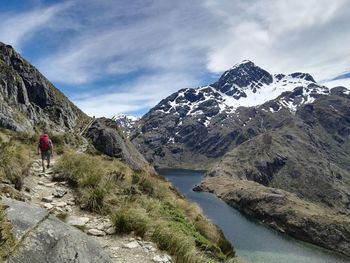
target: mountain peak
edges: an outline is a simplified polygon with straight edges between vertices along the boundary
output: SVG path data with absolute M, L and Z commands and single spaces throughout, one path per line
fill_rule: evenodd
M 251 89 L 255 91 L 260 88 L 264 85 L 270 85 L 273 81 L 273 77 L 270 73 L 263 69 L 257 66 L 252 62 L 248 60 L 245 60 L 235 65 L 224 73 L 217 82 L 212 85 L 219 91 L 229 96 L 231 96 L 237 99 L 241 97 L 246 97 L 244 90 Z
M 244 60 L 242 62 L 238 63 L 237 63 L 233 66 L 232 66 L 230 70 L 241 67 L 254 67 L 256 66 L 252 61 L 248 60 Z
M 112 120 L 114 120 L 122 130 L 125 135 L 126 133 L 126 136 L 129 136 L 135 124 L 140 118 L 141 117 L 137 117 L 128 115 L 121 113 L 112 117 Z

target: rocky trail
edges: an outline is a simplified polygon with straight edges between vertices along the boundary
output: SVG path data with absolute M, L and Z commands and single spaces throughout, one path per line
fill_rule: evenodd
M 112 262 L 119 263 L 124 262 L 135 263 L 146 262 L 144 263 L 159 262 L 167 263 L 172 261 L 171 257 L 156 248 L 155 244 L 145 241 L 140 238 L 129 235 L 117 235 L 108 217 L 97 215 L 81 209 L 76 203 L 75 193 L 66 182 L 59 182 L 55 180 L 55 175 L 51 167 L 55 165 L 55 160 L 53 160 L 50 168 L 46 169 L 46 173 L 42 173 L 41 160 L 39 159 L 33 162 L 29 172 L 29 176 L 25 178 L 22 192 L 26 197 L 26 201 L 46 209 L 48 213 L 57 217 L 68 224 L 77 228 L 91 236 L 103 249 L 106 254 L 110 257 Z M 84 151 L 82 148 L 80 152 Z

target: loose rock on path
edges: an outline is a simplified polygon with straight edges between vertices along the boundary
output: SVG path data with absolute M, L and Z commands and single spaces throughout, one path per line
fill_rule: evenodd
M 168 263 L 172 262 L 171 257 L 163 252 L 158 250 L 155 244 L 145 241 L 140 238 L 128 235 L 122 236 L 115 234 L 115 230 L 109 218 L 82 210 L 76 203 L 75 193 L 66 182 L 53 182 L 53 172 L 52 168 L 47 169 L 45 173 L 42 173 L 41 160 L 39 159 L 34 161 L 30 169 L 29 176 L 24 179 L 24 187 L 27 197 L 26 201 L 40 206 L 48 210 L 51 214 L 55 215 L 63 220 L 68 224 L 74 226 L 83 231 L 95 239 L 109 256 L 113 262 L 118 263 L 126 262 L 131 263 L 139 263 L 143 262 L 148 263 L 158 262 L 163 263 Z M 51 166 L 55 165 L 54 159 Z

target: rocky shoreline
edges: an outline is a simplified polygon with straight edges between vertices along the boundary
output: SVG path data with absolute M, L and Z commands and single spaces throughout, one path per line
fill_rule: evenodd
M 269 226 L 279 231 L 301 240 L 305 241 L 342 254 L 346 256 L 350 256 L 350 218 L 348 214 L 330 209 L 319 204 L 308 202 L 299 198 L 295 194 L 275 188 L 266 187 L 254 182 L 245 180 L 238 180 L 223 176 L 218 176 L 214 177 L 206 177 L 202 183 L 194 188 L 195 191 L 204 191 L 213 193 L 231 206 Z

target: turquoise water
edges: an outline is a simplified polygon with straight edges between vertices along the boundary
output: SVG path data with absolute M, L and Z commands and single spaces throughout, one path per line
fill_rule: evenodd
M 350 259 L 342 257 L 329 251 L 294 239 L 264 226 L 244 216 L 237 210 L 229 206 L 224 202 L 212 194 L 192 191 L 192 187 L 200 182 L 204 173 L 199 171 L 176 169 L 165 169 L 158 172 L 169 181 L 183 194 L 192 201 L 197 203 L 208 217 L 222 229 L 226 237 L 233 245 L 238 255 L 250 263 L 341 263 L 350 262 Z

